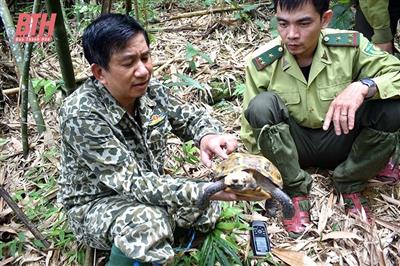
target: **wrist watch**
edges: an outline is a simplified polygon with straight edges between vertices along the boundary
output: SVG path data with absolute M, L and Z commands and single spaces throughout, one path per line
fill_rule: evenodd
M 374 96 L 377 91 L 377 86 L 376 84 L 372 79 L 368 78 L 364 78 L 359 81 L 364 85 L 368 86 L 368 92 L 366 96 L 365 95 L 365 99 L 368 99 Z

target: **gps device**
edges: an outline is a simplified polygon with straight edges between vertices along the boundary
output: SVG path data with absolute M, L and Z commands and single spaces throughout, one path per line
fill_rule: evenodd
M 254 256 L 265 256 L 271 250 L 268 235 L 266 223 L 262 221 L 253 221 L 251 224 L 251 244 Z

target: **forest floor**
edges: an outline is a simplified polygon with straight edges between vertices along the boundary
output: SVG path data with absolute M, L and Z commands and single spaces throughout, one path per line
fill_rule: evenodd
M 221 12 L 172 20 L 164 19 L 183 12 L 174 6 L 160 14 L 163 23 L 150 24 L 148 28 L 152 34 L 152 55 L 155 66 L 154 76 L 166 83 L 175 82 L 185 82 L 187 86 L 170 88 L 181 98 L 207 107 L 224 125 L 226 131 L 238 136 L 240 127 L 241 100 L 244 78 L 245 57 L 261 45 L 271 39 L 268 29 L 271 15 L 270 5 L 264 5 L 247 14 L 234 11 Z M 56 183 L 60 168 L 59 157 L 60 140 L 58 127 L 57 110 L 61 102 L 60 94 L 56 94 L 46 103 L 41 91 L 41 104 L 47 130 L 42 136 L 37 133 L 33 119 L 29 116 L 29 131 L 30 153 L 26 159 L 22 154 L 18 101 L 16 95 L 8 95 L 4 113 L 0 118 L 0 184 L 7 190 L 29 218 L 52 244 L 48 250 L 42 247 L 6 203 L 0 198 L 0 265 L 77 265 L 82 263 L 86 249 L 75 241 L 67 226 L 61 207 L 56 201 L 57 188 Z M 377 181 L 371 181 L 365 191 L 375 218 L 370 225 L 361 217 L 350 217 L 345 214 L 342 200 L 335 195 L 329 179 L 331 172 L 323 169 L 309 169 L 314 179 L 311 196 L 312 208 L 312 223 L 299 239 L 291 239 L 282 227 L 280 218 L 266 218 L 260 216 L 261 204 L 240 203 L 246 218 L 256 217 L 267 221 L 269 234 L 273 249 L 269 260 L 259 260 L 259 265 L 400 265 L 400 187 L 387 185 Z M 210 171 L 199 163 L 195 164 L 188 162 L 180 140 L 171 136 L 168 147 L 170 155 L 166 159 L 166 167 L 168 171 L 194 178 L 206 178 Z M 61 80 L 61 75 L 57 56 L 51 47 L 42 45 L 34 51 L 31 70 L 32 77 L 49 80 Z M 72 38 L 70 45 L 76 78 L 82 81 L 90 75 L 89 67 L 82 54 L 80 38 Z M 239 243 L 241 258 L 249 255 L 248 239 L 246 235 L 244 243 Z M 96 260 L 104 262 L 104 256 L 98 255 Z M 9 67 L 2 65 L 4 71 L 12 72 Z M 239 144 L 239 151 L 245 151 L 243 145 Z M 250 265 L 256 265 L 257 261 L 253 259 Z M 181 74 L 194 80 L 182 78 Z M 4 47 L 2 53 L 9 54 Z

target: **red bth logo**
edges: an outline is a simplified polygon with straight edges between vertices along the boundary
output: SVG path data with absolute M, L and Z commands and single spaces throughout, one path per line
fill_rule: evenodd
M 15 42 L 49 42 L 52 40 L 54 29 L 56 17 L 56 13 L 52 13 L 50 18 L 51 19 L 47 20 L 48 14 L 46 13 L 36 13 L 32 14 L 24 13 L 20 13 L 19 16 L 17 25 L 16 29 Z

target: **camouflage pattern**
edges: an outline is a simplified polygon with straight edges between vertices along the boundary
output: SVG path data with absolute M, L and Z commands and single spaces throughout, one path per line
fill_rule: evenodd
M 167 175 L 163 171 L 163 164 L 166 148 L 167 135 L 171 132 L 185 140 L 193 139 L 197 144 L 204 135 L 222 133 L 222 128 L 219 122 L 215 120 L 202 108 L 187 104 L 167 94 L 165 87 L 155 80 L 151 81 L 146 95 L 140 98 L 135 118 L 131 116 L 117 102 L 103 85 L 93 78 L 89 78 L 82 86 L 66 99 L 60 110 L 60 131 L 62 135 L 61 152 L 61 174 L 58 181 L 59 187 L 58 198 L 66 210 L 70 225 L 77 238 L 95 248 L 110 249 L 113 241 L 118 248 L 128 256 L 138 260 L 165 262 L 173 256 L 171 245 L 173 228 L 177 225 L 184 227 L 195 227 L 205 232 L 213 227 L 220 211 L 217 203 L 212 204 L 207 210 L 201 211 L 194 207 L 197 199 L 203 195 L 205 183 Z

